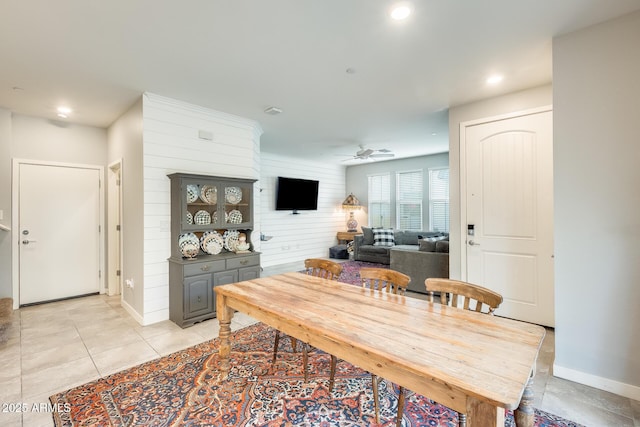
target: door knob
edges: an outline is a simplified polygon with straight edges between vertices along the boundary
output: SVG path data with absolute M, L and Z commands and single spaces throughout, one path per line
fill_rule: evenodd
M 26 239 L 22 241 L 22 244 L 27 245 L 30 243 L 35 242 L 37 241 L 35 240 L 26 240 Z
M 478 246 L 481 245 L 477 243 L 472 240 L 468 240 L 470 241 L 468 242 L 470 246 Z

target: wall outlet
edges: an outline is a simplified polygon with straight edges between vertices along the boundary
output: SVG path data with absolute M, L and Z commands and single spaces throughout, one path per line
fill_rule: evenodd
M 134 287 L 134 280 L 132 279 L 126 279 L 125 282 L 125 286 L 130 289 L 133 289 Z

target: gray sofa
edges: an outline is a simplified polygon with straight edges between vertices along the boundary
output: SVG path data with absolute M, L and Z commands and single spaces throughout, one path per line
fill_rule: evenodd
M 354 260 L 386 264 L 390 265 L 391 269 L 402 272 L 410 276 L 411 280 L 408 289 L 417 292 L 425 293 L 424 282 L 426 278 L 433 277 L 449 278 L 449 247 L 448 234 L 439 232 L 423 231 L 393 230 L 393 245 L 387 246 L 380 246 L 374 245 L 374 235 L 372 229 L 367 227 L 362 227 L 363 234 L 354 237 Z

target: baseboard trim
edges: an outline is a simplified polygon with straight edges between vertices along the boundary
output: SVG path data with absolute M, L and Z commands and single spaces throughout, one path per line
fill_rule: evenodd
M 597 376 L 583 372 L 560 366 L 553 364 L 553 375 L 557 377 L 606 391 L 632 399 L 636 400 L 640 400 L 640 387 Z
M 123 299 L 121 299 L 121 305 L 125 310 L 130 315 L 141 325 L 144 325 L 144 321 L 143 317 L 138 314 L 136 310 L 132 307 Z

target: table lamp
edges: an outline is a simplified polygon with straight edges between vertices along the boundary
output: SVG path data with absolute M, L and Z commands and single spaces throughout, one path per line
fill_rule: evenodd
M 361 207 L 360 203 L 356 196 L 351 193 L 342 203 L 342 208 L 350 212 L 349 218 L 347 222 L 347 228 L 349 232 L 356 232 L 358 224 L 355 218 L 354 213 L 355 210 L 359 210 Z

